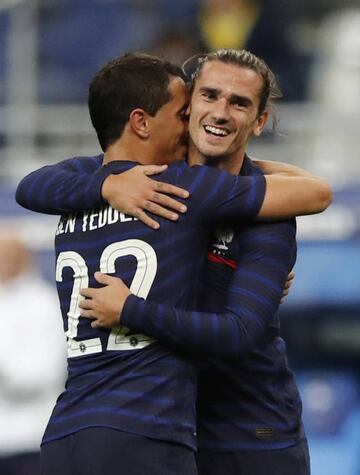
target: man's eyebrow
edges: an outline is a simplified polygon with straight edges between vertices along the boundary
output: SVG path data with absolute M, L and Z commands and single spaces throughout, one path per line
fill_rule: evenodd
M 212 93 L 218 95 L 220 92 L 220 90 L 216 88 L 205 86 L 203 86 L 198 89 L 202 92 L 207 92 Z

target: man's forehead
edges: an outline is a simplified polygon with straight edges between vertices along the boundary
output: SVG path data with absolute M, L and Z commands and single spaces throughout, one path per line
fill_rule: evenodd
M 215 60 L 216 61 L 209 61 L 205 63 L 196 81 L 195 86 L 202 88 L 211 88 L 226 92 L 230 94 L 242 94 L 244 87 L 257 94 L 261 90 L 262 84 L 262 79 L 260 75 L 247 67 L 219 61 Z
M 253 76 L 257 76 L 257 73 L 244 66 L 237 65 L 216 60 L 212 61 L 207 61 L 203 66 L 197 79 L 202 81 L 212 79 L 210 80 L 216 81 L 223 82 L 224 78 L 230 79 L 235 83 L 240 80 L 249 75 Z

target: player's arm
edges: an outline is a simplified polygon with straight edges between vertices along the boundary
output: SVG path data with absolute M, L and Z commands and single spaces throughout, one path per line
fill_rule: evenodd
M 105 168 L 101 167 L 101 157 L 84 157 L 68 159 L 54 165 L 45 166 L 31 173 L 22 179 L 17 188 L 16 193 L 16 201 L 23 207 L 37 212 L 49 214 L 62 214 L 68 212 L 75 212 L 79 210 L 91 208 L 94 203 L 99 204 L 103 204 L 100 191 L 102 183 L 106 174 Z
M 189 176 L 180 178 L 179 182 L 182 187 L 187 189 L 194 198 L 188 202 L 193 204 L 195 219 L 217 221 L 223 218 L 229 218 L 240 219 L 246 217 L 257 217 L 261 219 L 284 219 L 300 215 L 312 214 L 322 212 L 331 202 L 332 197 L 330 188 L 326 181 L 307 172 L 297 167 L 285 164 L 279 164 L 276 169 L 274 164 L 271 169 L 272 174 L 265 177 L 261 176 L 233 176 L 229 174 L 207 166 L 197 167 L 188 167 Z M 186 208 L 181 208 L 181 204 L 162 193 L 171 193 L 184 198 L 188 195 L 182 195 L 183 189 L 166 189 L 162 187 L 171 186 L 156 180 L 149 180 L 154 186 L 151 197 L 142 198 L 141 192 L 144 187 L 137 176 L 131 176 L 129 172 L 119 175 L 111 175 L 104 180 L 102 191 L 102 197 L 116 209 L 141 219 L 145 224 L 152 225 L 151 219 L 146 212 L 150 212 L 171 219 L 177 219 L 177 215 L 164 214 L 157 202 L 163 206 L 171 207 L 178 212 L 184 212 Z M 134 196 L 130 197 L 122 192 L 123 188 L 134 190 Z M 268 164 L 266 172 L 270 173 L 270 168 Z M 120 187 L 120 180 L 124 182 Z
M 256 217 L 261 220 L 278 219 L 285 219 L 300 215 L 317 213 L 322 211 L 330 204 L 332 197 L 331 191 L 327 182 L 321 178 L 306 175 L 286 176 L 282 174 L 247 176 L 233 176 L 210 167 L 204 166 L 200 167 L 191 167 L 198 176 L 193 181 L 196 186 L 190 184 L 188 188 L 193 199 L 193 204 L 197 206 L 191 214 L 200 221 L 208 219 L 217 222 L 224 218 L 236 219 Z
M 101 157 L 82 157 L 66 160 L 54 165 L 44 167 L 29 174 L 19 183 L 16 193 L 16 200 L 21 206 L 34 211 L 49 214 L 60 214 L 74 212 L 86 209 L 101 207 L 107 202 L 117 209 L 137 217 L 150 227 L 158 228 L 157 222 L 146 214 L 143 209 L 168 219 L 174 220 L 178 218 L 178 212 L 182 213 L 186 211 L 186 206 L 167 195 L 171 194 L 176 197 L 187 198 L 188 192 L 171 184 L 151 180 L 148 176 L 164 171 L 168 167 L 152 165 L 134 167 L 129 170 L 119 174 L 122 169 L 122 164 L 118 162 L 112 162 L 105 166 L 101 166 Z
M 44 167 L 30 174 L 21 181 L 16 192 L 16 198 L 19 204 L 34 211 L 52 214 L 59 214 L 104 206 L 104 199 L 117 209 L 137 217 L 150 227 L 157 227 L 157 223 L 146 214 L 146 210 L 174 220 L 178 216 L 163 206 L 168 206 L 179 212 L 184 212 L 185 208 L 183 203 L 179 203 L 163 193 L 170 193 L 183 198 L 187 196 L 187 191 L 168 184 L 149 179 L 146 175 L 147 167 L 138 167 L 118 175 L 116 171 L 117 161 L 101 168 L 99 161 L 93 162 L 97 157 L 90 158 L 71 159 L 55 165 Z M 205 210 L 205 218 L 215 220 L 224 217 L 240 218 L 257 216 L 261 205 L 260 218 L 280 218 L 302 214 L 309 214 L 321 211 L 331 200 L 331 194 L 325 182 L 317 178 L 301 177 L 287 177 L 274 175 L 266 177 L 267 186 L 265 190 L 263 177 L 233 177 L 223 172 L 205 167 L 198 169 L 189 186 L 199 192 L 199 183 L 202 182 L 202 190 L 195 199 L 197 207 L 196 214 L 199 219 Z
M 313 214 L 323 211 L 331 203 L 332 197 L 332 193 L 328 183 L 323 179 L 314 175 L 300 167 L 281 162 L 252 159 L 253 163 L 262 170 L 267 177 L 267 192 L 265 196 L 264 202 L 258 217 L 266 217 L 268 213 L 272 217 L 286 218 L 295 215 Z M 279 215 L 276 214 L 279 209 Z
M 332 202 L 332 193 L 329 184 L 323 179 L 318 177 L 298 176 L 285 176 L 280 174 L 266 175 L 266 193 L 258 217 L 260 219 L 265 218 L 278 219 L 282 219 L 296 216 L 314 214 L 324 211 Z
M 302 176 L 305 177 L 314 178 L 315 176 L 309 172 L 305 170 L 300 167 L 283 162 L 272 161 L 268 160 L 261 160 L 252 158 L 251 161 L 255 165 L 266 175 L 278 174 L 291 177 L 298 177 Z
M 130 291 L 120 279 L 97 273 L 97 281 L 105 286 L 99 289 L 83 289 L 80 294 L 88 298 L 81 302 L 81 315 L 93 319 L 92 327 L 111 327 L 121 324 L 129 327 L 132 331 L 142 333 L 187 352 L 221 356 L 242 355 L 253 350 L 272 321 L 279 304 L 288 273 L 294 262 L 295 230 L 294 224 L 287 222 L 258 225 L 243 233 L 241 244 L 243 254 L 233 275 L 229 289 L 226 308 L 220 312 L 205 312 L 179 310 L 170 305 L 154 303 L 132 295 Z M 204 295 L 202 299 L 208 299 L 210 295 Z M 208 289 L 209 294 L 217 289 Z
M 183 176 L 177 176 L 178 184 L 189 191 L 192 198 L 188 203 L 192 208 L 192 219 L 200 221 L 217 221 L 223 218 L 229 218 L 240 219 L 246 217 L 257 217 L 261 219 L 283 219 L 300 215 L 317 213 L 322 211 L 330 204 L 332 196 L 330 188 L 326 181 L 294 166 L 271 162 L 273 167 L 267 166 L 267 172 L 273 174 L 265 176 L 233 176 L 212 167 L 204 166 L 186 167 Z M 117 182 L 120 178 L 125 178 L 125 174 L 109 176 L 105 179 L 102 190 L 102 197 L 117 209 L 140 218 L 147 224 L 147 210 L 159 214 L 149 200 L 136 207 L 130 208 L 131 200 L 123 200 Z M 159 181 L 157 187 L 164 186 Z M 135 188 L 135 184 L 130 187 Z

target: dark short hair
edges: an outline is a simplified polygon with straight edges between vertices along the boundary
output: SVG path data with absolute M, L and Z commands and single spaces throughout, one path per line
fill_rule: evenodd
M 258 111 L 259 116 L 271 102 L 282 97 L 281 91 L 278 85 L 274 74 L 265 61 L 248 51 L 243 49 L 220 49 L 213 52 L 197 55 L 189 59 L 184 65 L 184 71 L 188 79 L 194 84 L 199 76 L 204 65 L 209 61 L 221 61 L 221 62 L 234 65 L 252 70 L 262 77 L 263 82 L 263 86 L 260 92 L 260 101 Z
M 155 116 L 159 109 L 172 98 L 168 88 L 171 76 L 185 78 L 181 68 L 167 61 L 157 57 L 140 53 L 128 53 L 107 63 L 94 77 L 89 88 L 88 105 L 92 124 L 96 131 L 101 148 L 104 151 L 121 136 L 132 110 L 139 108 L 144 109 L 150 116 Z

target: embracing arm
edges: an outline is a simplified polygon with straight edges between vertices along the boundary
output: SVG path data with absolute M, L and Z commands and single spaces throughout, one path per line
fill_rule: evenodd
M 251 161 L 255 165 L 266 175 L 280 174 L 281 175 L 293 177 L 297 177 L 304 176 L 302 177 L 316 178 L 313 174 L 300 167 L 283 162 L 274 161 L 266 160 L 261 160 L 252 158 Z
M 326 181 L 320 178 L 298 177 L 287 177 L 279 175 L 266 175 L 267 189 L 263 203 L 258 216 L 260 219 L 264 218 L 283 219 L 295 216 L 314 214 L 324 211 L 330 204 L 332 200 L 332 193 L 330 188 Z
M 294 216 L 313 214 L 322 212 L 331 204 L 332 198 L 332 192 L 328 183 L 323 178 L 318 177 L 299 167 L 281 162 L 256 160 L 252 158 L 252 162 L 261 169 L 266 176 L 267 188 L 264 201 L 258 217 L 260 218 L 286 218 Z
M 187 207 L 166 194 L 171 194 L 178 197 L 187 198 L 188 192 L 173 185 L 152 180 L 147 176 L 163 172 L 168 167 L 155 165 L 141 166 L 136 166 L 120 174 L 117 169 L 119 162 L 112 162 L 106 166 L 102 166 L 102 156 L 96 157 L 85 157 L 68 159 L 57 164 L 43 167 L 29 174 L 19 183 L 16 193 L 16 200 L 22 206 L 37 212 L 49 214 L 61 214 L 102 207 L 106 202 L 125 213 L 135 216 L 149 226 L 155 228 L 159 227 L 157 222 L 146 214 L 145 210 L 175 221 L 178 217 L 177 212 L 184 213 Z
M 103 206 L 104 202 L 101 197 L 101 190 L 102 184 L 108 172 L 105 167 L 101 167 L 101 157 L 85 157 L 68 159 L 53 165 L 45 166 L 31 173 L 22 179 L 17 188 L 16 193 L 16 201 L 25 208 L 42 213 L 59 215 L 69 212 L 74 212 L 85 209 L 89 209 L 95 205 Z
M 243 252 L 230 283 L 226 308 L 220 312 L 204 312 L 179 310 L 170 305 L 150 302 L 133 295 L 120 279 L 101 274 L 97 280 L 106 286 L 99 289 L 86 289 L 80 293 L 89 298 L 81 302 L 81 315 L 95 319 L 91 325 L 95 327 L 108 327 L 118 325 L 120 315 L 120 324 L 129 327 L 132 331 L 142 333 L 187 352 L 201 354 L 224 356 L 242 355 L 251 351 L 262 336 L 273 319 L 279 304 L 287 275 L 293 263 L 295 240 L 295 227 L 293 223 L 271 223 L 255 226 L 244 232 L 240 244 Z M 212 288 L 208 292 L 216 292 L 217 288 Z
M 150 212 L 174 221 L 178 218 L 178 213 L 186 212 L 186 206 L 166 194 L 171 194 L 176 197 L 187 198 L 189 194 L 186 190 L 167 183 L 151 179 L 146 175 L 152 175 L 165 170 L 166 166 L 138 166 L 119 174 L 116 168 L 119 162 L 112 162 L 105 166 L 101 166 L 102 157 L 84 157 L 69 159 L 54 165 L 44 167 L 29 174 L 19 183 L 16 193 L 16 200 L 21 206 L 38 212 L 50 214 L 61 214 L 102 207 L 107 202 L 114 208 L 138 218 L 150 227 L 159 228 L 158 223 L 146 213 Z M 239 185 L 237 189 L 229 177 L 225 181 L 229 182 L 228 192 L 233 197 L 228 203 L 220 199 L 216 206 L 212 208 L 214 216 L 216 209 L 221 209 L 219 216 L 228 216 L 228 208 L 234 204 L 234 195 L 239 202 L 239 216 L 255 214 L 260 210 L 258 215 L 259 219 L 282 219 L 298 215 L 318 213 L 324 210 L 331 202 L 331 190 L 325 181 L 296 167 L 276 162 L 262 162 L 256 161 L 256 165 L 266 164 L 265 172 L 274 173 L 266 176 L 266 193 L 261 198 L 262 177 L 247 177 L 238 179 Z M 224 185 L 224 175 L 216 177 L 217 184 L 211 190 Z M 243 180 L 253 180 L 252 187 L 247 183 L 242 185 Z M 261 210 L 259 204 L 253 203 L 263 199 Z M 204 174 L 207 167 L 203 167 Z

